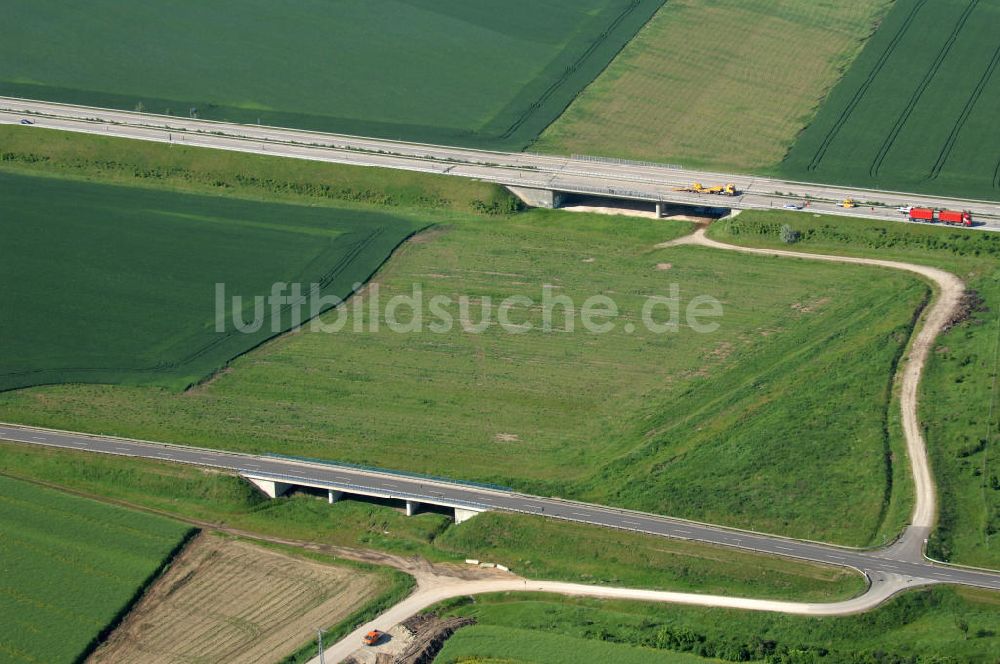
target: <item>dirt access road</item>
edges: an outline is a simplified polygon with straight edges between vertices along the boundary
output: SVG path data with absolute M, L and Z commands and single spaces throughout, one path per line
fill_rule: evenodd
M 916 489 L 916 499 L 910 525 L 904 534 L 889 550 L 895 555 L 914 560 L 922 559 L 925 540 L 934 523 L 936 512 L 936 491 L 918 418 L 918 387 L 935 340 L 958 311 L 966 286 L 957 276 L 939 269 L 902 262 L 735 246 L 712 240 L 706 237 L 706 223 L 690 235 L 658 245 L 660 249 L 688 245 L 760 255 L 873 266 L 908 271 L 931 281 L 937 289 L 934 301 L 927 311 L 899 374 L 901 393 L 900 404 L 906 442 Z M 805 615 L 844 615 L 870 610 L 903 591 L 929 582 L 897 574 L 884 574 L 873 579 L 867 592 L 853 599 L 834 603 L 801 603 L 620 588 L 595 587 L 578 584 L 526 580 L 517 578 L 462 581 L 444 578 L 425 578 L 411 596 L 353 632 L 325 652 L 326 662 L 339 662 L 356 652 L 362 636 L 371 629 L 385 629 L 443 600 L 459 596 L 495 592 L 546 592 L 569 595 L 660 602 L 778 612 Z M 319 664 L 318 657 L 309 664 Z
M 690 235 L 659 245 L 658 248 L 686 245 L 692 245 L 750 254 L 873 266 L 906 271 L 916 274 L 932 282 L 936 287 L 935 299 L 925 315 L 919 330 L 910 347 L 899 375 L 901 392 L 900 405 L 905 438 L 916 490 L 916 498 L 910 526 L 902 541 L 917 556 L 921 556 L 923 541 L 933 526 L 936 515 L 936 490 L 931 472 L 924 438 L 919 424 L 918 407 L 918 387 L 935 340 L 958 311 L 965 289 L 965 283 L 954 274 L 936 268 L 896 261 L 808 253 L 785 250 L 744 247 L 722 243 L 706 237 L 706 227 L 702 226 Z M 893 548 L 901 546 L 899 541 Z

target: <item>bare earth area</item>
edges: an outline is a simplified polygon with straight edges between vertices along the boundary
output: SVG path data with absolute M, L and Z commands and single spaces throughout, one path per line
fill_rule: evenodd
M 161 579 L 157 581 L 124 622 L 88 661 L 113 663 L 200 662 L 275 662 L 291 653 L 314 635 L 316 627 L 335 624 L 375 596 L 380 590 L 377 578 L 355 569 L 322 564 L 217 535 L 203 534 L 188 546 Z

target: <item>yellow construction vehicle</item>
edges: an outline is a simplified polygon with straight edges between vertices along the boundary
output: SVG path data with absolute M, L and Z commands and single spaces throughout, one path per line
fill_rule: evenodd
M 840 206 L 844 208 L 852 208 L 857 207 L 858 203 L 853 198 L 848 198 L 843 200 Z
M 696 182 L 688 187 L 677 188 L 676 191 L 690 193 L 713 195 L 735 196 L 739 194 L 734 184 L 730 184 L 707 187 L 698 182 Z

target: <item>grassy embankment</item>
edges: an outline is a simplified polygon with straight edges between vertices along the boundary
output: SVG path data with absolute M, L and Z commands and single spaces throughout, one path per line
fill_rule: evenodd
M 802 240 L 792 247 L 797 251 L 864 256 L 913 262 L 947 269 L 962 277 L 976 296 L 969 301 L 969 319 L 953 327 L 941 337 L 926 371 L 920 398 L 920 415 L 939 491 L 940 514 L 939 527 L 930 543 L 930 555 L 960 563 L 1000 569 L 1000 545 L 996 538 L 1000 525 L 1000 455 L 997 451 L 997 395 L 995 391 L 1000 331 L 1000 235 L 948 228 L 781 213 L 753 212 L 714 226 L 710 235 L 724 241 L 756 246 L 789 248 L 779 240 L 780 226 L 786 224 L 802 232 Z M 898 450 L 896 467 L 902 470 L 895 483 L 909 482 L 908 471 Z
M 889 485 L 885 434 L 890 375 L 927 288 L 908 276 L 865 268 L 814 265 L 739 256 L 690 247 L 655 251 L 654 244 L 686 232 L 686 225 L 539 211 L 491 219 L 450 211 L 473 208 L 483 197 L 483 185 L 472 183 L 462 203 L 392 210 L 402 217 L 441 222 L 437 231 L 407 245 L 378 277 L 383 300 L 421 284 L 425 301 L 435 295 L 472 298 L 471 320 L 479 321 L 479 304 L 517 294 L 535 299 L 536 307 L 516 306 L 511 318 L 536 324 L 527 334 L 506 334 L 495 325 L 481 334 L 466 333 L 457 323 L 447 334 L 397 334 L 382 324 L 378 332 L 354 333 L 350 311 L 344 333 L 307 332 L 283 337 L 232 363 L 232 371 L 181 395 L 150 387 L 64 385 L 0 394 L 0 419 L 248 451 L 275 451 L 512 484 L 522 488 L 799 536 L 863 545 L 884 540 Z M 219 167 L 168 147 L 108 141 L 98 144 L 117 179 L 154 172 L 154 181 L 203 189 Z M 352 176 L 371 178 L 370 170 L 298 163 L 295 179 L 278 180 L 270 160 L 227 154 L 231 192 L 243 194 L 294 191 L 323 191 L 321 185 L 356 190 Z M 676 282 L 684 304 L 702 293 L 721 300 L 725 314 L 716 333 L 698 334 L 682 324 L 675 333 L 655 334 L 641 325 L 640 310 L 649 295 L 667 294 Z M 577 302 L 597 293 L 612 296 L 621 311 L 609 333 L 541 331 L 538 303 L 545 285 Z M 30 169 L 49 168 L 59 173 L 103 170 L 58 139 L 31 147 Z M 162 172 L 147 166 L 158 155 L 187 160 Z M 460 201 L 462 184 L 438 179 Z M 100 139 L 78 138 L 87 147 Z M 553 326 L 563 326 L 559 309 Z
M 782 0 L 767 3 L 766 8 L 753 0 L 670 0 L 555 123 L 548 128 L 532 149 L 546 152 L 596 154 L 743 172 L 777 165 L 815 112 L 816 104 L 837 81 L 891 3 L 885 0 L 826 3 L 809 0 Z
M 996 110 L 1000 104 L 1000 51 L 996 37 L 1000 30 L 1000 4 L 963 0 L 898 0 L 878 30 L 798 140 L 777 172 L 795 180 L 827 182 L 899 191 L 910 191 L 995 200 L 1000 199 L 1000 127 L 996 121 Z
M 141 513 L 70 495 L 0 476 L 0 571 L 0 660 L 7 662 L 77 661 L 93 650 L 97 643 L 118 622 L 193 532 L 190 526 L 154 515 Z
M 662 4 L 664 0 L 509 0 L 503 4 L 454 0 L 384 0 L 378 12 L 364 2 L 320 2 L 305 0 L 279 5 L 263 0 L 152 4 L 137 7 L 122 0 L 94 0 L 84 9 L 53 0 L 8 6 L 7 20 L 0 31 L 0 93 L 4 95 L 177 115 L 439 143 L 519 150 L 535 138 L 610 61 Z M 236 63 L 224 69 L 214 66 L 217 62 Z
M 674 653 L 687 653 L 729 661 L 764 661 L 770 663 L 861 664 L 875 662 L 918 664 L 993 664 L 1000 655 L 1000 602 L 996 593 L 967 589 L 939 588 L 908 593 L 877 609 L 858 616 L 818 618 L 729 610 L 517 594 L 481 596 L 468 603 L 457 601 L 446 604 L 444 613 L 475 616 L 479 626 L 458 631 L 435 661 L 439 664 L 470 661 L 539 664 L 557 661 L 533 654 L 527 646 L 536 645 L 541 656 L 562 644 L 582 652 L 609 653 L 609 658 L 595 661 L 619 661 L 619 657 L 651 662 L 673 661 L 662 657 Z

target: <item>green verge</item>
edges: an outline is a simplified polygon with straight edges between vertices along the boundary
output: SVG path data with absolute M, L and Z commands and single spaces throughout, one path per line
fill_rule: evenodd
M 533 657 L 516 644 L 537 642 L 540 647 L 550 647 L 562 639 L 577 639 L 580 652 L 595 651 L 610 644 L 620 644 L 621 657 L 636 657 L 636 648 L 646 649 L 648 662 L 673 661 L 656 658 L 666 653 L 686 653 L 728 661 L 762 661 L 775 664 L 867 664 L 877 662 L 900 664 L 993 664 L 1000 655 L 1000 600 L 996 592 L 941 587 L 908 593 L 875 610 L 855 616 L 815 618 L 758 612 L 520 594 L 481 595 L 465 602 L 453 601 L 439 608 L 444 615 L 474 616 L 479 624 L 465 635 L 459 630 L 435 661 L 439 664 L 463 661 L 456 656 L 529 664 L 559 661 Z M 476 630 L 487 628 L 488 639 L 477 639 Z
M 1000 200 L 1000 127 L 995 120 L 1000 98 L 1000 52 L 995 38 L 1000 30 L 1000 4 L 965 0 L 899 0 L 839 84 L 835 87 L 809 127 L 801 135 L 776 172 L 790 179 L 827 182 L 877 189 L 932 193 L 946 196 Z
M 518 209 L 518 200 L 497 185 L 447 176 L 336 164 L 147 142 L 29 127 L 0 125 L 0 169 L 12 172 L 56 175 L 114 184 L 149 187 L 189 193 L 235 196 L 245 199 L 318 205 L 381 207 L 404 215 L 412 210 L 490 214 L 512 213 Z
M 0 625 L 0 660 L 5 662 L 82 661 L 124 616 L 195 530 L 177 521 L 129 510 L 0 476 L 0 521 L 3 525 L 0 540 Z
M 1000 315 L 1000 238 L 998 234 L 928 226 L 781 212 L 749 212 L 711 227 L 710 235 L 720 240 L 742 245 L 788 248 L 779 238 L 782 224 L 802 232 L 802 240 L 792 247 L 797 251 L 871 257 L 912 262 L 946 269 L 963 278 L 969 290 L 977 294 L 965 304 L 968 317 L 941 336 L 927 368 L 920 395 L 920 415 L 939 492 L 940 511 L 938 528 L 930 540 L 929 554 L 953 562 L 1000 569 L 1000 545 L 996 537 L 1000 527 L 1000 453 L 997 449 L 998 418 L 996 384 Z M 893 486 L 911 485 L 896 413 L 892 421 L 896 474 Z M 899 522 L 909 516 L 900 504 L 890 521 Z
M 664 0 L 510 0 L 501 5 L 483 0 L 384 0 L 378 12 L 365 3 L 300 0 L 278 6 L 263 0 L 151 4 L 138 8 L 121 0 L 94 0 L 85 11 L 54 0 L 40 0 L 9 7 L 5 27 L 0 29 L 0 91 L 2 95 L 212 119 L 498 149 L 520 149 L 532 141 L 613 58 L 659 8 Z
M 189 520 L 199 525 L 330 545 L 371 548 L 403 555 L 418 555 L 433 561 L 456 562 L 471 557 L 510 565 L 517 573 L 533 578 L 782 599 L 829 601 L 855 596 L 865 588 L 862 576 L 845 570 L 673 540 L 524 516 L 487 513 L 457 526 L 447 517 L 433 512 L 406 518 L 397 508 L 349 499 L 330 505 L 323 499 L 301 494 L 270 501 L 239 478 L 180 465 L 4 443 L 0 457 L 0 473 L 53 485 L 87 495 Z

